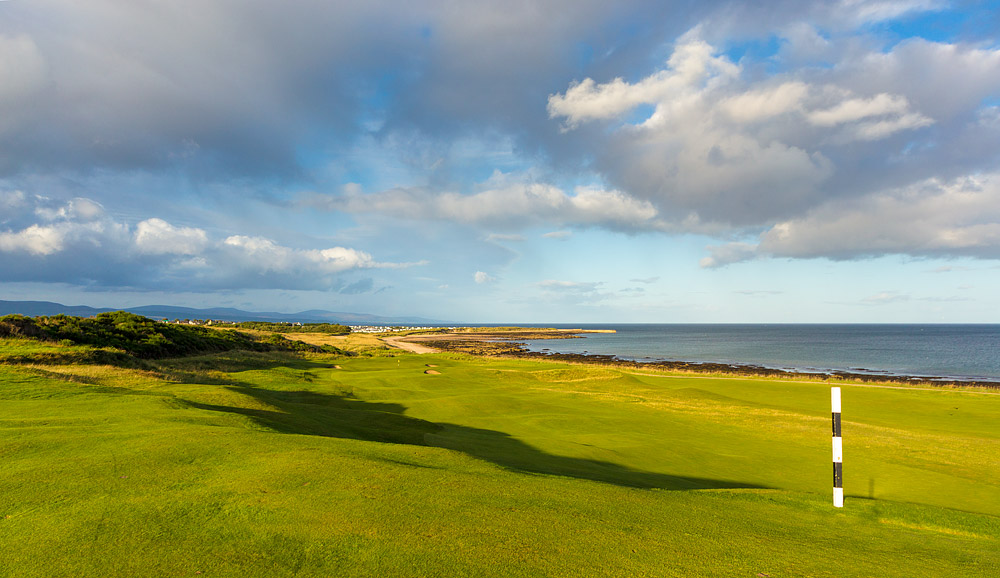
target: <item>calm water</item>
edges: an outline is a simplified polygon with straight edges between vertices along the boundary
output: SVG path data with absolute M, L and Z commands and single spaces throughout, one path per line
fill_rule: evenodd
M 568 353 L 606 354 L 639 361 L 665 360 L 763 365 L 769 367 L 805 371 L 846 370 L 957 378 L 1000 380 L 1000 325 L 868 325 L 824 324 L 782 325 L 629 324 L 625 325 L 574 325 L 587 329 L 616 329 L 615 334 L 588 334 L 585 339 L 535 340 L 529 343 L 529 349 Z

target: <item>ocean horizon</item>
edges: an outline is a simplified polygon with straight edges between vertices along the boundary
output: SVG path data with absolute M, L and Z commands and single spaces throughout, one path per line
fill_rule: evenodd
M 639 362 L 674 361 L 760 366 L 790 371 L 810 373 L 848 372 L 963 380 L 1000 381 L 1000 324 L 635 324 L 590 323 L 586 324 L 516 324 L 520 326 L 614 330 L 616 333 L 591 333 L 580 339 L 527 340 L 526 345 L 530 351 L 575 354 L 608 355 Z M 486 324 L 480 326 L 498 326 L 504 324 Z

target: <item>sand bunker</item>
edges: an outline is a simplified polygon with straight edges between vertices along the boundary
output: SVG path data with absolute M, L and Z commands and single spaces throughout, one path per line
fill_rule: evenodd
M 440 373 L 439 371 L 431 369 L 429 369 L 424 371 L 425 374 L 434 375 L 439 375 Z
M 425 364 L 426 367 L 433 368 L 438 366 L 435 364 Z

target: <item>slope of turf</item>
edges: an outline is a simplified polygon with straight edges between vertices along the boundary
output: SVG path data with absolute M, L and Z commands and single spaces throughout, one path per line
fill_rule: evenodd
M 634 374 L 606 368 L 522 361 L 483 360 L 455 355 L 338 358 L 330 356 L 230 352 L 131 369 L 97 365 L 0 365 L 0 575 L 5 576 L 941 576 L 996 576 L 1000 568 L 1000 396 L 960 390 L 904 390 L 844 386 L 845 485 L 848 497 L 844 510 L 830 508 L 829 384 Z M 4 342 L 4 348 L 27 348 L 24 342 Z

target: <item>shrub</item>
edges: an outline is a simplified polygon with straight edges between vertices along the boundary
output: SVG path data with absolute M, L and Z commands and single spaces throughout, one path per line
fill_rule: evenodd
M 17 314 L 0 317 L 0 337 L 21 337 L 36 338 L 45 337 L 45 333 L 35 322 L 32 318 Z

